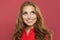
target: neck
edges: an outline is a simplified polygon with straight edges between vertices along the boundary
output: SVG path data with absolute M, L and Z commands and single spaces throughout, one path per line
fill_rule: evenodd
M 26 27 L 25 32 L 26 30 L 27 36 L 29 34 L 30 30 L 34 28 L 33 26 L 29 27 Z

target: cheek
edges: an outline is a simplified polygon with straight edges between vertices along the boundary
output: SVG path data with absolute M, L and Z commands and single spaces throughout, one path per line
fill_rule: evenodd
M 37 21 L 37 16 L 35 15 L 33 15 L 33 20 Z
M 24 19 L 28 17 L 26 15 L 22 15 L 23 20 Z
M 33 18 L 37 19 L 37 16 L 36 15 L 32 15 L 32 19 L 35 19 Z
M 23 20 L 26 20 L 27 18 L 27 16 L 23 16 L 25 15 L 22 16 Z

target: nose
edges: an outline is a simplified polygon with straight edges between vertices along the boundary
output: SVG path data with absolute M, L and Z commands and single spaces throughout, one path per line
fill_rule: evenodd
M 31 17 L 30 13 L 29 15 L 28 13 L 28 19 L 32 18 Z

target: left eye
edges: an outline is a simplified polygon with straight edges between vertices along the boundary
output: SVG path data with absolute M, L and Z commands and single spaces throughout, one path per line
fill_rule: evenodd
M 33 10 L 32 13 L 35 13 Z
M 30 13 L 35 14 L 35 12 L 33 11 Z

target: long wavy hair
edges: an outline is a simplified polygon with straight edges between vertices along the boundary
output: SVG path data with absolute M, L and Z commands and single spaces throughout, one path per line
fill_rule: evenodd
M 26 27 L 26 25 L 23 21 L 22 15 L 23 9 L 24 7 L 30 5 L 34 7 L 35 9 L 36 14 L 37 16 L 37 20 L 35 24 L 34 25 L 35 38 L 35 40 L 46 40 L 45 35 L 48 34 L 48 40 L 51 40 L 51 36 L 49 31 L 45 28 L 42 15 L 41 14 L 39 7 L 34 3 L 29 1 L 27 1 L 23 3 L 20 8 L 19 11 L 16 23 L 16 29 L 14 35 L 14 40 L 21 40 L 22 34 L 22 33 Z

